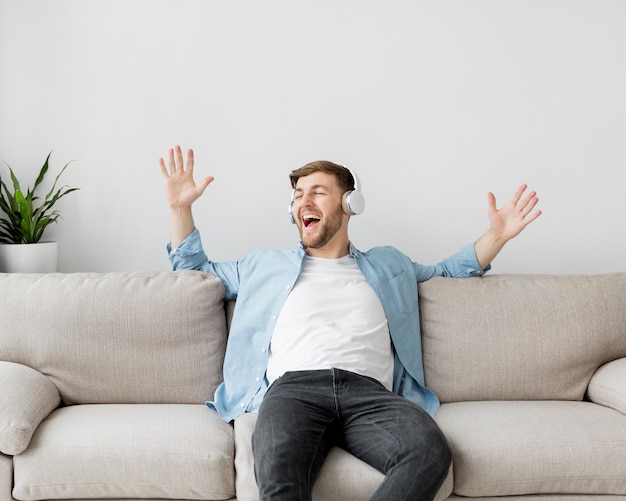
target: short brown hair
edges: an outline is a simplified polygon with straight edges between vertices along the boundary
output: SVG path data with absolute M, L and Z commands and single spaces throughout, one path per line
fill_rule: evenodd
M 295 189 L 298 179 L 309 175 L 315 172 L 323 172 L 335 175 L 338 186 L 345 192 L 355 189 L 355 182 L 351 173 L 345 166 L 324 160 L 319 160 L 317 161 L 311 162 L 291 172 L 289 176 L 292 188 Z

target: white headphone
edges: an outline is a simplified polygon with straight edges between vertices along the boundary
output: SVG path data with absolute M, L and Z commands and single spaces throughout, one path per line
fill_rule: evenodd
M 365 199 L 360 188 L 360 181 L 356 173 L 347 167 L 342 165 L 352 176 L 354 183 L 354 190 L 346 191 L 342 197 L 342 207 L 345 214 L 350 216 L 361 214 L 365 208 Z M 288 207 L 289 218 L 292 224 L 296 223 L 293 209 L 295 197 L 295 188 L 291 195 L 291 200 Z

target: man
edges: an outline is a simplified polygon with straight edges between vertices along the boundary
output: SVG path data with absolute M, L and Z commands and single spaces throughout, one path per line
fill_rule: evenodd
M 356 176 L 343 166 L 326 161 L 313 162 L 290 173 L 293 192 L 289 212 L 299 231 L 302 243 L 292 251 L 255 251 L 239 261 L 218 264 L 206 259 L 190 208 L 214 179 L 208 176 L 196 184 L 193 177 L 194 151 L 188 150 L 186 167 L 179 146 L 169 151 L 168 160 L 159 159 L 171 212 L 170 259 L 174 269 L 197 269 L 216 274 L 224 283 L 227 299 L 237 299 L 224 364 L 224 380 L 209 405 L 227 422 L 246 412 L 259 413 L 252 443 L 260 500 L 309 500 L 316 476 L 330 447 L 337 444 L 386 475 L 373 500 L 432 499 L 447 475 L 452 456 L 445 438 L 433 419 L 440 402 L 424 385 L 416 285 L 435 276 L 468 277 L 482 275 L 502 247 L 542 213 L 533 210 L 538 201 L 535 192 L 524 195 L 527 186 L 522 185 L 504 208 L 497 210 L 494 195 L 489 193 L 489 230 L 479 239 L 437 265 L 423 266 L 391 247 L 379 247 L 361 253 L 348 238 L 348 219 L 363 210 L 364 204 Z

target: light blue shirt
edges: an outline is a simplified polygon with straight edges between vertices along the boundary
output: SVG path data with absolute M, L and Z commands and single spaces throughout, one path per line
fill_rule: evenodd
M 206 405 L 216 409 L 222 419 L 228 422 L 245 412 L 257 412 L 268 387 L 266 375 L 271 338 L 275 325 L 284 303 L 303 268 L 306 254 L 301 242 L 295 250 L 262 250 L 252 252 L 241 260 L 217 263 L 209 261 L 203 249 L 199 232 L 196 228 L 174 251 L 168 244 L 169 257 L 174 270 L 183 269 L 199 270 L 216 275 L 224 283 L 227 300 L 237 300 L 230 329 L 223 369 L 224 380 L 215 392 L 214 400 Z M 466 245 L 455 254 L 435 265 L 423 265 L 416 263 L 393 247 L 377 247 L 362 253 L 351 244 L 350 254 L 379 299 L 385 312 L 394 349 L 394 372 L 393 391 L 416 403 L 433 416 L 439 407 L 439 400 L 433 392 L 425 387 L 418 306 L 417 284 L 437 276 L 458 278 L 480 276 L 484 273 L 477 260 L 473 244 Z

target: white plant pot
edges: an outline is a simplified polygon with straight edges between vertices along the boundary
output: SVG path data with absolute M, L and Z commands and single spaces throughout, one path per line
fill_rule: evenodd
M 40 242 L 31 244 L 0 244 L 0 272 L 43 273 L 57 272 L 58 242 Z

